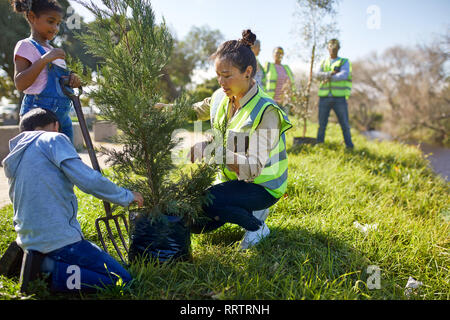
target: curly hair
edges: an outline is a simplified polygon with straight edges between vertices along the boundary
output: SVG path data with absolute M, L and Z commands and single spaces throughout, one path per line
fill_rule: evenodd
M 38 16 L 41 12 L 51 11 L 64 12 L 61 6 L 57 0 L 11 0 L 11 5 L 14 11 L 18 13 L 22 13 L 27 14 L 31 11 Z

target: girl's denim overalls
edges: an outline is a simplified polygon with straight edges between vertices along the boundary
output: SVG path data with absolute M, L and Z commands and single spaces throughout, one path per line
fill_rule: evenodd
M 69 115 L 70 110 L 72 106 L 71 101 L 62 91 L 59 82 L 59 78 L 70 76 L 70 71 L 60 67 L 52 63 L 47 64 L 48 77 L 46 86 L 41 93 L 33 95 L 31 94 L 25 94 L 21 105 L 20 116 L 22 116 L 33 108 L 41 108 L 49 110 L 55 113 L 60 123 L 60 131 L 68 136 L 73 143 L 73 133 L 72 122 Z M 44 55 L 46 52 L 42 46 L 32 39 L 29 39 L 34 46 L 38 49 L 41 55 Z

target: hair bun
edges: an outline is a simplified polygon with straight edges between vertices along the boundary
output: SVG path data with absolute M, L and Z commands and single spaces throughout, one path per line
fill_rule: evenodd
M 13 6 L 14 11 L 19 13 L 24 12 L 30 11 L 32 8 L 33 1 L 31 0 L 14 0 L 11 2 L 12 8 Z
M 249 29 L 242 31 L 242 39 L 238 41 L 240 41 L 243 44 L 249 47 L 253 46 L 256 40 L 256 35 L 252 33 L 250 29 Z

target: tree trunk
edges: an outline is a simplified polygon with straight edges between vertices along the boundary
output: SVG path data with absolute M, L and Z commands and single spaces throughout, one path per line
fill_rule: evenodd
M 303 127 L 303 137 L 307 136 L 306 135 L 307 125 L 307 116 L 309 108 L 309 97 L 312 83 L 313 73 L 313 69 L 315 57 L 315 53 L 316 45 L 315 43 L 312 48 L 311 58 L 310 63 L 310 70 L 309 77 L 307 85 L 306 93 L 305 106 L 305 113 Z
M 179 93 L 176 88 L 176 87 L 170 77 L 170 76 L 167 71 L 166 68 L 163 68 L 162 73 L 163 71 L 162 79 L 167 85 L 167 86 L 171 99 L 174 100 L 179 97 Z

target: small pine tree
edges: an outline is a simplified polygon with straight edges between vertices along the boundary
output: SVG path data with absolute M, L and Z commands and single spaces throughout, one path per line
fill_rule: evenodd
M 95 15 L 96 21 L 90 24 L 88 32 L 77 36 L 85 45 L 89 54 L 102 58 L 102 62 L 93 81 L 93 89 L 89 94 L 100 108 L 104 118 L 115 123 L 122 133 L 118 138 L 118 142 L 124 145 L 122 151 L 108 151 L 109 161 L 113 166 L 116 177 L 124 186 L 142 193 L 145 201 L 145 207 L 152 217 L 157 217 L 160 213 L 185 217 L 189 221 L 195 221 L 198 217 L 205 199 L 205 191 L 213 182 L 216 168 L 203 162 L 188 169 L 177 167 L 172 162 L 171 153 L 177 142 L 172 139 L 172 134 L 177 128 L 182 128 L 192 113 L 192 103 L 186 99 L 184 95 L 177 99 L 171 109 L 162 111 L 153 107 L 162 98 L 157 88 L 162 75 L 162 70 L 169 60 L 173 44 L 173 39 L 164 22 L 159 25 L 155 24 L 155 17 L 149 0 L 103 0 L 101 8 L 92 3 L 84 5 Z

